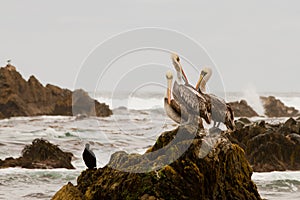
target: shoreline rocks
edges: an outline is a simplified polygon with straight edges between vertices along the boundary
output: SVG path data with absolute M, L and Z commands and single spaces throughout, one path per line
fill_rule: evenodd
M 268 117 L 294 117 L 298 115 L 299 115 L 299 111 L 293 107 L 289 107 L 284 105 L 278 98 L 277 100 L 274 96 L 270 96 L 268 97 L 260 97 L 263 104 L 263 106 L 265 110 L 265 115 Z
M 254 171 L 259 172 L 281 171 L 290 170 L 300 170 L 300 122 L 290 117 L 285 123 L 275 124 L 269 124 L 262 120 L 257 122 L 245 123 L 245 120 L 237 120 L 236 122 L 237 126 L 235 131 L 229 134 L 228 133 L 228 137 L 233 143 L 237 144 L 244 149 L 246 156 L 252 167 Z
M 33 140 L 31 145 L 26 145 L 22 151 L 22 156 L 16 159 L 11 157 L 7 158 L 4 160 L 0 160 L 0 168 L 17 167 L 32 169 L 47 169 L 58 168 L 75 169 L 71 163 L 72 158 L 73 154 L 69 152 L 64 152 L 56 146 L 45 140 L 40 139 Z
M 20 73 L 16 71 L 15 67 L 11 65 L 6 65 L 8 66 L 0 68 L 0 119 L 19 116 L 55 115 L 65 115 L 70 116 L 80 114 L 91 116 L 97 116 L 104 117 L 109 116 L 113 113 L 106 104 L 97 101 L 90 98 L 88 94 L 82 90 L 76 90 L 73 92 L 67 89 L 62 89 L 54 85 L 48 84 L 44 87 L 34 76 L 30 76 L 29 81 L 24 80 Z
M 234 116 L 237 117 L 255 117 L 259 116 L 255 110 L 250 106 L 248 104 L 246 100 L 242 100 L 240 101 L 230 102 L 229 104 L 231 107 L 234 113 Z
M 300 112 L 296 109 L 293 107 L 289 107 L 285 105 L 284 104 L 284 103 L 272 96 L 265 97 L 261 96 L 260 99 L 264 109 L 264 113 L 266 117 L 295 117 L 300 116 Z M 247 118 L 253 117 L 257 117 L 259 116 L 257 112 L 249 105 L 248 104 L 246 100 L 241 100 L 239 101 L 229 102 L 228 104 L 230 105 L 234 112 L 235 117 L 249 117 Z
M 232 144 L 225 136 L 215 137 L 204 137 L 202 133 L 195 135 L 191 133 L 188 126 L 181 126 L 174 130 L 162 133 L 153 146 L 143 155 L 137 154 L 128 154 L 125 152 L 117 152 L 112 155 L 109 163 L 103 168 L 88 170 L 83 171 L 77 180 L 77 185 L 68 184 L 58 191 L 52 199 L 64 199 L 76 197 L 78 199 L 261 199 L 254 182 L 251 180 L 252 170 L 244 154 L 244 152 L 238 145 Z M 160 163 L 165 163 L 165 165 L 159 167 Z

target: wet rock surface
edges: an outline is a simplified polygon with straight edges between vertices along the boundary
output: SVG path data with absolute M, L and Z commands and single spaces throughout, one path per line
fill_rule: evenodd
M 254 117 L 259 116 L 254 109 L 250 106 L 248 104 L 246 100 L 242 100 L 240 101 L 230 102 L 229 104 L 234 112 L 234 116 L 237 117 Z
M 299 115 L 299 111 L 293 107 L 289 107 L 284 105 L 278 98 L 277 100 L 274 96 L 271 96 L 267 97 L 260 97 L 263 104 L 263 106 L 265 110 L 265 115 L 268 117 L 294 117 Z
M 256 186 L 251 180 L 252 170 L 248 162 L 245 157 L 244 152 L 239 146 L 230 142 L 226 137 L 222 136 L 220 132 L 216 133 L 218 137 L 207 136 L 203 138 L 204 133 L 195 135 L 191 133 L 189 128 L 185 126 L 181 126 L 174 130 L 162 133 L 153 146 L 143 155 L 137 154 L 128 154 L 122 151 L 113 154 L 108 164 L 104 168 L 86 170 L 81 173 L 77 180 L 76 192 L 74 192 L 74 197 L 78 196 L 77 190 L 81 192 L 83 199 L 260 199 Z M 66 190 L 65 185 L 52 199 L 62 199 L 66 195 L 72 196 L 72 192 Z
M 22 152 L 22 156 L 18 158 L 14 158 L 10 157 L 3 160 L 0 159 L 0 168 L 15 167 L 19 167 L 32 169 L 34 168 L 41 169 L 64 168 L 70 169 L 74 169 L 71 163 L 72 158 L 73 154 L 68 152 L 64 152 L 56 146 L 45 140 L 41 139 L 34 139 L 31 145 L 26 145 Z
M 254 171 L 259 172 L 279 171 L 290 170 L 300 170 L 300 121 L 293 118 L 289 118 L 285 123 L 273 124 L 266 123 L 264 120 L 252 123 L 245 123 L 244 120 L 236 120 L 236 126 L 237 130 L 230 134 L 227 135 L 232 142 L 237 144 L 244 149 L 247 158 L 253 168 Z
M 85 115 L 100 116 L 104 117 L 112 114 L 112 112 L 106 104 L 97 101 L 90 98 L 87 93 L 82 90 L 76 90 L 73 92 L 67 89 L 62 89 L 54 85 L 48 84 L 44 87 L 34 76 L 30 76 L 29 81 L 24 80 L 20 73 L 16 71 L 15 67 L 11 65 L 6 65 L 8 66 L 0 68 L 0 118 L 6 118 L 20 116 L 52 115 L 68 115 L 68 116 L 81 114 Z

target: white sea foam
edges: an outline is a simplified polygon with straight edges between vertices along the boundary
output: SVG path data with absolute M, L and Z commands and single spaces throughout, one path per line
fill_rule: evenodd
M 252 174 L 252 179 L 256 184 L 262 197 L 268 199 L 299 199 L 300 195 L 299 190 L 300 192 L 300 171 L 285 171 L 281 172 L 276 171 L 272 172 L 265 172 L 259 173 L 257 172 Z
M 250 85 L 243 91 L 243 94 L 242 99 L 245 99 L 250 106 L 261 116 L 265 115 L 264 114 L 264 109 L 262 103 L 260 99 L 260 95 L 257 92 L 254 86 Z
M 292 180 L 299 181 L 300 183 L 300 171 L 274 171 L 272 172 L 254 172 L 252 176 L 253 180 L 258 181 L 269 181 L 286 180 Z
M 101 102 L 105 103 L 110 106 L 110 108 L 114 109 L 120 107 L 125 107 L 129 109 L 142 110 L 150 109 L 163 108 L 163 97 L 161 98 L 152 98 L 132 97 L 127 97 L 123 99 L 106 97 L 97 97 L 99 98 L 95 98 L 100 102 Z

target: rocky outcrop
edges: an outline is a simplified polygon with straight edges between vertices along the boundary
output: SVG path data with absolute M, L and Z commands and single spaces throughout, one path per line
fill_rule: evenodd
M 34 139 L 31 145 L 26 145 L 22 152 L 22 156 L 15 159 L 11 157 L 7 158 L 4 160 L 0 160 L 0 168 L 15 167 L 19 167 L 32 169 L 35 168 L 42 169 L 61 168 L 74 169 L 71 163 L 71 161 L 73 154 L 68 152 L 64 152 L 55 145 L 52 144 L 45 140 L 41 139 Z
M 52 199 L 67 200 L 82 200 L 84 197 L 80 191 L 71 183 L 70 182 L 62 188 L 61 187 L 60 191 L 55 194 Z
M 237 144 L 244 149 L 247 158 L 253 168 L 254 171 L 261 172 L 277 171 L 290 170 L 300 170 L 300 122 L 290 117 L 285 123 L 275 124 L 269 124 L 264 121 L 260 121 L 252 123 L 244 119 L 236 121 L 236 130 L 232 133 L 228 135 L 229 138 L 232 142 Z
M 298 115 L 299 115 L 299 111 L 293 107 L 289 107 L 284 105 L 278 98 L 277 100 L 274 96 L 270 96 L 268 97 L 260 97 L 263 104 L 263 106 L 265 110 L 265 115 L 268 117 L 294 117 Z
M 248 105 L 248 104 L 245 100 L 241 100 L 241 101 L 230 102 L 229 104 L 233 110 L 234 112 L 234 116 L 237 117 L 254 117 L 259 116 L 253 109 L 252 107 Z
M 48 84 L 44 87 L 33 75 L 27 81 L 23 79 L 19 72 L 17 72 L 13 66 L 9 65 L 8 66 L 0 68 L 0 118 L 5 118 L 19 116 L 53 115 L 76 115 L 81 114 L 85 115 L 100 116 L 102 117 L 111 115 L 112 113 L 108 106 L 90 98 L 87 93 L 82 90 L 77 90 L 73 92 L 67 89 L 62 89 L 56 86 Z
M 252 170 L 245 157 L 244 152 L 239 146 L 231 143 L 227 138 L 222 136 L 218 133 L 218 137 L 204 137 L 202 132 L 195 137 L 187 126 L 182 126 L 174 130 L 162 133 L 154 145 L 144 155 L 136 154 L 128 154 L 125 152 L 117 152 L 112 155 L 109 163 L 103 168 L 87 170 L 83 171 L 77 180 L 77 186 L 64 186 L 61 190 L 57 192 L 53 199 L 64 199 L 64 196 L 68 195 L 70 199 L 74 197 L 78 197 L 78 190 L 80 191 L 84 199 L 193 199 L 260 199 L 256 186 L 251 180 Z M 70 190 L 66 190 L 66 187 L 72 187 L 74 194 Z

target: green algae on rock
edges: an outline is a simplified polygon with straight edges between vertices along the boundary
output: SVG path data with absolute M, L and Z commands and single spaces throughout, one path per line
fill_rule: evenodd
M 195 135 L 190 133 L 186 127 L 182 126 L 174 130 L 162 133 L 154 145 L 144 155 L 134 154 L 128 154 L 125 152 L 117 152 L 113 154 L 110 161 L 105 167 L 97 169 L 83 171 L 77 180 L 77 186 L 75 186 L 81 193 L 84 199 L 261 199 L 256 187 L 251 178 L 252 170 L 245 157 L 244 152 L 239 146 L 231 143 L 226 137 L 222 136 L 215 138 L 199 134 Z M 71 195 L 65 192 L 65 185 L 52 199 L 59 199 L 65 195 Z M 145 166 L 149 166 L 149 170 L 141 173 L 133 173 L 139 171 L 139 169 L 146 169 Z M 188 137 L 178 138 L 179 131 Z M 162 166 L 158 164 L 172 161 Z M 210 148 L 207 148 L 209 143 L 214 145 Z M 180 156 L 176 155 L 184 150 Z M 171 159 L 172 156 L 177 159 Z

